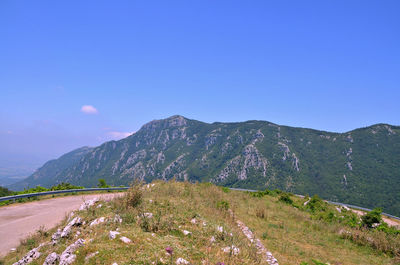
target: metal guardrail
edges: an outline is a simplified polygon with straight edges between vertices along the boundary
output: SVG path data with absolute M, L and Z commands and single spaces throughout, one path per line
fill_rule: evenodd
M 91 188 L 81 189 L 61 190 L 44 192 L 25 194 L 21 194 L 12 196 L 0 197 L 0 201 L 4 201 L 13 200 L 24 198 L 40 196 L 57 194 L 62 193 L 85 192 L 92 191 L 96 191 L 119 190 L 126 190 L 130 187 L 114 187 L 110 188 Z M 342 203 L 337 202 L 327 201 L 328 203 L 337 205 L 341 206 L 345 206 L 351 208 L 366 211 L 368 212 L 372 210 L 370 209 L 358 206 Z M 238 188 L 228 188 L 232 190 L 252 192 L 257 192 L 261 190 L 258 190 L 246 189 Z M 395 219 L 400 220 L 400 218 L 386 213 L 382 213 L 382 215 Z M 303 197 L 305 197 L 302 195 L 297 195 L 297 194 L 294 196 Z
M 40 196 L 57 194 L 64 193 L 84 192 L 97 191 L 122 190 L 126 190 L 129 188 L 127 187 L 111 187 L 109 188 L 89 188 L 81 189 L 61 190 L 51 191 L 34 193 L 26 194 L 22 194 L 10 196 L 0 197 L 0 201 L 16 200 L 17 199 L 32 197 Z

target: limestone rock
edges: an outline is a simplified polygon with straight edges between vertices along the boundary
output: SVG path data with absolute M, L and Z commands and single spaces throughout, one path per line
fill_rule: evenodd
M 60 257 L 60 261 L 59 265 L 67 265 L 71 264 L 75 261 L 76 257 L 75 253 L 74 255 L 73 253 L 80 247 L 84 245 L 85 241 L 86 240 L 80 239 L 79 239 L 65 249 L 67 250 L 62 253 Z
M 46 257 L 46 258 L 43 264 L 44 265 L 56 265 L 60 258 L 58 254 L 54 252 L 50 254 Z

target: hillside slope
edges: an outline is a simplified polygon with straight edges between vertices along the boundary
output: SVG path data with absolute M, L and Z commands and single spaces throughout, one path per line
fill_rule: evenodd
M 337 264 L 371 264 L 381 265 L 398 264 L 399 258 L 400 235 L 389 235 L 377 230 L 366 231 L 358 227 L 348 226 L 360 221 L 355 214 L 342 208 L 340 212 L 334 207 L 314 198 L 305 206 L 306 199 L 275 192 L 251 194 L 239 191 L 230 191 L 208 183 L 192 184 L 185 182 L 169 182 L 157 181 L 145 186 L 135 186 L 124 195 L 110 202 L 100 201 L 87 209 L 77 211 L 62 223 L 63 225 L 46 233 L 42 231 L 27 240 L 19 247 L 4 258 L 2 264 L 13 264 L 29 253 L 28 257 L 35 259 L 31 264 L 43 264 L 45 260 L 60 258 L 60 264 L 203 264 L 207 265 L 224 264 L 263 264 L 267 265 L 284 264 L 318 265 Z
M 48 167 L 43 165 L 28 181 L 30 185 L 40 184 L 48 185 L 63 181 L 86 186 L 94 186 L 100 177 L 114 185 L 126 185 L 136 178 L 149 182 L 155 179 L 167 180 L 171 179 L 206 182 L 233 187 L 251 188 L 255 189 L 276 188 L 301 194 L 317 194 L 326 199 L 370 207 L 383 207 L 386 212 L 400 216 L 400 127 L 380 124 L 343 133 L 335 133 L 277 125 L 266 121 L 251 121 L 235 123 L 215 123 L 209 124 L 185 118 L 181 116 L 173 116 L 167 119 L 153 121 L 146 124 L 136 133 L 119 141 L 111 141 L 90 150 L 79 159 L 68 166 L 58 169 L 57 174 L 47 173 Z

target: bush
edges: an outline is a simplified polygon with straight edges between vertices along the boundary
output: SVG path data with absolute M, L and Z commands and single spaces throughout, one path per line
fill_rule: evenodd
M 320 198 L 319 197 L 318 195 L 314 195 L 311 199 L 306 206 L 306 209 L 310 210 L 313 213 L 317 212 L 326 211 L 327 206 L 325 202 Z
M 231 190 L 227 187 L 223 187 L 221 188 L 224 193 L 229 193 Z
M 125 196 L 126 207 L 132 207 L 134 208 L 138 206 L 142 203 L 143 199 L 143 193 L 142 186 L 140 182 L 135 182 L 127 191 L 126 195 Z
M 382 222 L 382 215 L 381 217 L 382 209 L 380 208 L 376 208 L 361 217 L 363 227 L 372 228 L 374 224 L 378 224 Z
M 96 185 L 100 188 L 108 188 L 111 186 L 107 185 L 107 184 L 105 180 L 106 179 L 99 179 L 98 181 L 98 185 Z
M 286 203 L 287 204 L 291 204 L 289 205 L 293 204 L 293 200 L 290 198 L 289 194 L 286 193 L 282 193 L 279 198 L 279 201 Z
M 229 208 L 229 203 L 226 201 L 222 201 L 224 200 L 217 202 L 217 206 L 216 204 L 217 209 L 224 210 L 228 210 Z

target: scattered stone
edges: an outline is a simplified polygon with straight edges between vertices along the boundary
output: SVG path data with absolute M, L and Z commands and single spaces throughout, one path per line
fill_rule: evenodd
M 46 244 L 41 243 L 38 247 L 31 250 L 21 259 L 17 262 L 13 263 L 13 265 L 23 265 L 31 263 L 34 260 L 40 257 L 41 255 L 41 253 L 39 251 L 42 246 Z
M 53 246 L 54 245 L 55 245 L 61 237 L 62 230 L 60 229 L 58 229 L 52 236 L 51 238 Z
M 67 237 L 71 232 L 73 226 L 77 226 L 82 225 L 82 219 L 78 217 L 76 217 L 70 221 L 65 227 L 63 230 L 59 229 L 52 235 L 52 244 L 55 245 L 61 237 L 62 238 Z
M 101 208 L 102 206 L 102 204 L 100 204 L 95 208 Z
M 210 240 L 211 243 L 214 243 L 216 240 L 214 236 L 212 236 Z
M 128 238 L 123 236 L 119 238 L 121 239 L 120 240 L 125 243 L 127 244 L 133 242 Z
M 182 258 L 178 258 L 176 261 L 176 264 L 190 264 L 188 261 Z
M 193 233 L 192 232 L 185 230 L 183 230 L 183 234 L 185 235 L 189 235 Z
M 222 226 L 218 226 L 217 229 L 218 232 L 223 233 L 224 230 Z
M 68 217 L 68 221 L 73 218 L 71 217 L 74 217 L 75 213 L 73 212 L 71 212 Z
M 90 225 L 91 226 L 97 225 L 101 223 L 105 222 L 105 217 L 101 217 L 99 218 L 98 218 L 91 222 Z
M 94 198 L 94 199 L 86 201 L 80 206 L 79 210 L 85 210 L 89 208 L 95 204 L 98 200 L 98 198 Z
M 154 201 L 151 199 L 149 199 L 149 202 L 152 203 Z
M 85 261 L 87 261 L 91 258 L 100 253 L 98 252 L 100 251 L 96 251 L 96 252 L 88 254 L 85 258 Z
M 117 263 L 113 263 L 112 265 L 119 265 Z
M 110 231 L 109 234 L 109 238 L 111 239 L 115 239 L 117 235 L 121 234 L 119 233 L 121 232 L 114 231 Z
M 197 222 L 197 221 L 194 217 L 191 221 L 192 224 L 196 224 Z
M 150 219 L 153 218 L 153 214 L 151 213 L 145 213 L 143 214 L 144 216 L 145 217 Z
M 223 252 L 226 253 L 232 253 L 234 255 L 238 255 L 240 253 L 240 249 L 237 247 L 233 245 L 230 248 L 229 246 L 227 247 L 222 248 Z
M 82 224 L 82 219 L 78 217 L 76 217 L 72 220 L 71 220 L 63 230 L 60 235 L 61 238 L 67 237 L 70 233 L 72 228 L 72 226 L 78 226 Z
M 71 264 L 75 261 L 76 257 L 75 253 L 74 255 L 73 253 L 80 247 L 84 245 L 85 241 L 86 240 L 80 239 L 77 240 L 77 241 L 66 248 L 66 250 L 62 253 L 60 257 L 60 261 L 59 265 L 67 265 Z
M 263 255 L 265 259 L 269 265 L 278 265 L 278 261 L 274 258 L 271 252 L 267 251 L 263 244 L 262 243 L 259 239 L 255 238 L 255 236 L 252 232 L 244 223 L 239 220 L 235 220 L 238 226 L 243 233 L 249 240 L 250 242 L 255 244 L 255 246 L 257 249 L 257 253 Z M 233 211 L 229 208 L 229 212 L 232 218 L 235 218 Z
M 16 248 L 12 248 L 11 247 L 10 252 L 15 252 L 16 250 Z
M 46 258 L 43 264 L 44 265 L 56 265 L 57 263 L 60 259 L 59 255 L 57 253 L 53 252 L 54 253 L 49 254 Z
M 113 222 L 118 223 L 122 223 L 122 219 L 120 215 L 118 214 L 116 214 L 114 218 Z

